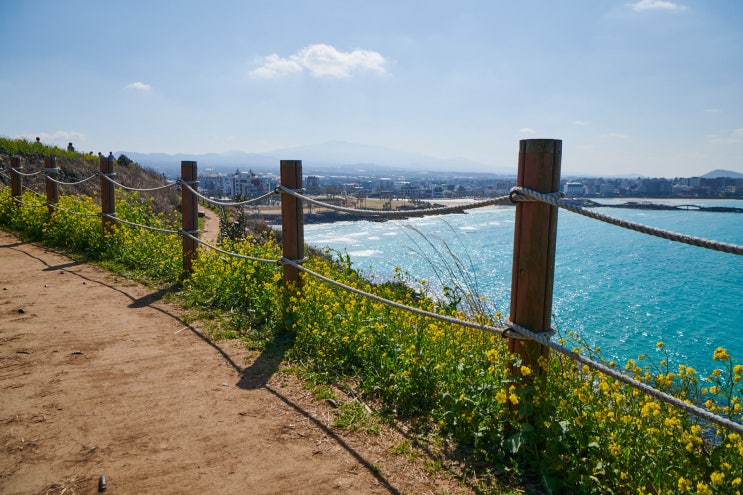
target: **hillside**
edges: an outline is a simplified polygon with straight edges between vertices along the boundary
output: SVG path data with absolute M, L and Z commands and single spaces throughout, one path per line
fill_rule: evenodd
M 707 179 L 724 178 L 743 179 L 743 173 L 736 172 L 732 171 L 719 169 L 716 169 L 700 177 Z
M 7 183 L 12 155 L 21 158 L 22 173 L 32 173 L 44 169 L 44 157 L 55 156 L 59 170 L 58 181 L 71 183 L 81 181 L 94 175 L 99 171 L 99 157 L 92 154 L 73 152 L 24 140 L 15 140 L 0 137 L 0 182 Z M 122 154 L 116 159 L 114 166 L 115 180 L 129 187 L 138 188 L 152 188 L 166 184 L 166 178 L 154 169 L 143 167 Z M 155 211 L 166 213 L 175 211 L 180 199 L 173 187 L 164 190 L 147 193 L 152 198 L 151 203 Z M 60 185 L 60 194 L 65 195 L 79 194 L 92 196 L 100 192 L 100 180 L 95 178 L 78 185 Z M 24 189 L 44 194 L 45 189 L 43 173 L 32 176 L 23 176 L 22 181 Z

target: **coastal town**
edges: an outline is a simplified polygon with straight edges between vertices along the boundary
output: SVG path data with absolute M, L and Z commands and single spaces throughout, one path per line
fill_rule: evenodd
M 326 174 L 312 173 L 305 176 L 303 186 L 308 194 L 330 198 L 340 197 L 351 199 L 360 207 L 364 207 L 364 201 L 370 198 L 404 201 L 414 204 L 418 202 L 444 199 L 487 198 L 508 194 L 516 184 L 516 178 L 489 174 L 406 172 L 387 176 Z M 569 177 L 561 180 L 560 191 L 570 198 L 678 198 L 701 199 L 743 199 L 743 175 L 732 172 L 728 178 L 723 172 L 700 177 L 666 179 L 637 177 L 633 178 Z M 279 183 L 279 177 L 271 173 L 257 173 L 252 170 L 227 173 L 219 173 L 207 169 L 206 173 L 198 175 L 200 192 L 211 197 L 228 199 L 257 197 L 272 191 Z

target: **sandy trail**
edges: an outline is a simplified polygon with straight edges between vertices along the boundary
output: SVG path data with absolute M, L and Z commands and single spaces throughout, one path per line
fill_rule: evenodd
M 185 324 L 177 307 L 161 302 L 163 293 L 117 277 L 88 264 L 75 261 L 0 231 L 0 484 L 0 493 L 96 493 L 100 475 L 105 475 L 109 494 L 227 493 L 298 494 L 330 493 L 472 493 L 442 472 L 432 474 L 423 468 L 424 460 L 389 453 L 406 438 L 398 430 L 386 430 L 379 436 L 358 435 L 333 428 L 334 411 L 328 403 L 315 401 L 295 376 L 277 372 L 282 353 L 250 353 L 236 341 L 212 342 L 202 334 L 198 325 Z

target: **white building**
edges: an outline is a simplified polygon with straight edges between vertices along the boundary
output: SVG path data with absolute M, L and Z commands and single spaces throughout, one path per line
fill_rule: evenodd
M 579 182 L 568 182 L 564 185 L 564 189 L 563 191 L 567 197 L 578 197 L 584 195 L 585 188 L 583 183 Z

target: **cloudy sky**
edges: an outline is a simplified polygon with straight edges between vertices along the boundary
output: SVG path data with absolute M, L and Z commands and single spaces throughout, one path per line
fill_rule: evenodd
M 235 151 L 267 152 L 275 149 L 339 141 L 379 146 L 441 158 L 464 157 L 493 167 L 515 164 L 520 138 L 555 138 L 563 140 L 563 171 L 604 175 L 637 174 L 664 177 L 700 175 L 718 167 L 743 173 L 743 0 L 521 0 L 443 1 L 363 0 L 126 1 L 0 0 L 0 136 L 40 138 L 62 146 L 71 140 L 79 150 L 196 153 Z

